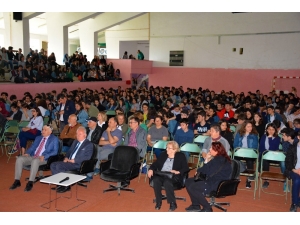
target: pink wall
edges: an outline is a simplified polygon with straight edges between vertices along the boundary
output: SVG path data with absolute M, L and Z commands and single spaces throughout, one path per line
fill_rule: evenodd
M 183 86 L 184 90 L 188 87 L 193 88 L 201 87 L 205 89 L 207 88 L 219 92 L 224 89 L 225 91 L 244 92 L 260 90 L 264 93 L 268 93 L 271 89 L 272 91 L 271 84 L 274 76 L 300 76 L 300 70 L 277 70 L 259 69 L 255 70 L 251 69 L 220 69 L 200 68 L 156 67 L 152 67 L 152 73 L 149 77 L 149 85 L 158 86 L 172 86 L 176 87 Z M 291 84 L 289 81 L 280 79 L 279 82 L 277 78 L 278 83 L 278 87 L 282 88 L 285 90 L 291 90 Z M 293 79 L 293 86 L 300 87 L 300 79 Z
M 0 92 L 7 92 L 9 96 L 13 94 L 15 94 L 16 95 L 18 99 L 22 97 L 25 92 L 30 92 L 33 96 L 34 94 L 44 92 L 44 93 L 51 92 L 52 90 L 56 90 L 59 94 L 63 88 L 65 88 L 69 91 L 74 90 L 79 88 L 84 89 L 88 88 L 94 90 L 101 90 L 99 89 L 103 87 L 106 89 L 112 88 L 116 88 L 119 86 L 123 87 L 121 88 L 130 87 L 130 85 L 126 85 L 124 81 L 107 81 L 105 82 L 83 82 L 61 83 L 47 83 L 29 84 L 27 83 L 23 84 L 5 83 L 0 85 Z

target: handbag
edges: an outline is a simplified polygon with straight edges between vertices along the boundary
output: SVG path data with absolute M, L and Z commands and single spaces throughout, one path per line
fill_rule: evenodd
M 31 129 L 26 132 L 28 132 L 34 135 L 38 134 L 37 133 L 37 129 L 35 128 L 33 129 Z
M 154 175 L 160 176 L 166 178 L 172 179 L 174 174 L 170 172 L 166 171 L 154 171 Z

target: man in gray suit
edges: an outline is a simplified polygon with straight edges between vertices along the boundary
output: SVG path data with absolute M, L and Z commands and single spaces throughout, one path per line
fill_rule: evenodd
M 41 134 L 43 135 L 36 137 L 36 138 L 31 146 L 27 149 L 26 154 L 17 158 L 15 166 L 15 180 L 13 184 L 10 188 L 11 191 L 21 186 L 20 179 L 22 174 L 23 166 L 31 165 L 30 170 L 30 175 L 29 180 L 24 190 L 26 192 L 30 192 L 33 186 L 33 182 L 37 173 L 39 166 L 46 164 L 49 157 L 55 155 L 57 155 L 59 147 L 59 141 L 57 137 L 52 134 L 52 130 L 48 125 L 44 125 Z

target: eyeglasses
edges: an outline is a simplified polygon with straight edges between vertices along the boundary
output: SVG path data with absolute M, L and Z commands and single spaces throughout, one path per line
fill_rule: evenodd
M 31 110 L 31 112 L 36 112 L 36 110 Z
M 135 121 L 131 121 L 133 122 L 129 122 L 129 124 L 138 123 Z

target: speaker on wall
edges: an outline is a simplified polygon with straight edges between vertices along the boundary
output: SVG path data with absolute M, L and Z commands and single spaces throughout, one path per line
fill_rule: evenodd
M 17 20 L 22 20 L 22 12 L 13 12 L 13 20 L 19 21 Z

